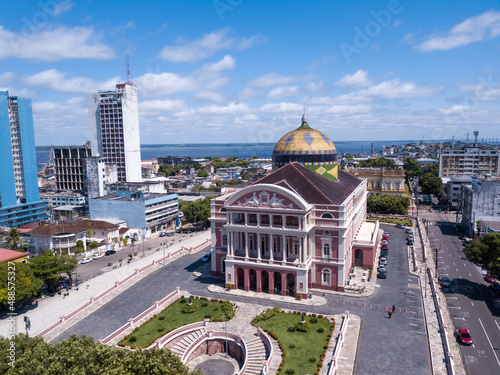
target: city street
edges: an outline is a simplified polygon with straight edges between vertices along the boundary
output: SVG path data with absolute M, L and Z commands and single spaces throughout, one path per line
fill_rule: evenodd
M 497 295 L 489 288 L 489 284 L 484 281 L 479 268 L 467 260 L 463 252 L 463 246 L 454 228 L 455 215 L 439 213 L 424 213 L 429 222 L 428 231 L 434 258 L 438 253 L 438 273 L 440 277 L 447 276 L 453 279 L 451 287 L 443 289 L 450 314 L 453 320 L 455 329 L 462 328 L 467 328 L 471 334 L 474 344 L 470 346 L 460 345 L 464 364 L 469 374 L 492 373 L 500 373 L 500 301 Z
M 325 306 L 307 307 L 293 303 L 279 304 L 282 308 L 306 310 L 322 314 L 337 314 L 348 310 L 362 318 L 362 326 L 359 349 L 357 355 L 356 374 L 430 374 L 430 369 L 425 320 L 418 278 L 409 273 L 404 231 L 391 225 L 382 225 L 383 229 L 390 232 L 387 279 L 378 279 L 375 294 L 368 298 L 344 298 L 338 295 L 326 295 L 328 302 Z M 127 322 L 128 318 L 135 316 L 179 286 L 193 294 L 224 299 L 228 298 L 228 294 L 218 294 L 207 292 L 208 285 L 222 282 L 209 276 L 208 263 L 203 263 L 200 258 L 207 252 L 204 250 L 194 254 L 189 254 L 167 265 L 138 282 L 61 335 L 56 342 L 66 338 L 72 333 L 90 335 L 96 339 L 103 338 Z M 270 307 L 275 305 L 274 301 L 236 296 L 230 296 L 231 300 L 257 304 Z M 391 307 L 394 303 L 398 307 L 390 320 L 385 307 Z M 200 267 L 203 272 L 201 277 L 193 276 L 193 271 L 200 271 Z M 375 270 L 372 277 L 376 277 Z

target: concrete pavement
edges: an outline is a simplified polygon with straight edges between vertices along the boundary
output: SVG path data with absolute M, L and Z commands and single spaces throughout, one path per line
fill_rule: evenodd
M 158 251 L 142 257 L 138 256 L 129 264 L 124 264 L 119 267 L 80 284 L 78 290 L 72 288 L 66 298 L 63 294 L 44 298 L 38 300 L 38 306 L 25 313 L 16 316 L 16 333 L 24 332 L 24 316 L 30 316 L 31 326 L 30 335 L 35 336 L 59 320 L 60 316 L 66 316 L 76 309 L 115 285 L 115 284 L 134 274 L 136 269 L 140 269 L 149 265 L 163 257 L 163 251 Z M 62 333 L 74 324 L 103 305 L 138 281 L 160 268 L 163 264 L 156 264 L 147 270 L 132 277 L 126 282 L 83 310 L 49 333 L 46 339 L 48 341 Z M 196 246 L 210 238 L 210 231 L 205 231 L 186 239 L 182 243 L 173 244 L 166 250 L 166 254 L 171 254 L 179 250 L 183 247 L 188 248 Z M 9 328 L 9 322 L 5 319 L 0 322 L 0 335 L 6 336 Z M 182 253 L 168 259 L 169 263 L 183 254 Z

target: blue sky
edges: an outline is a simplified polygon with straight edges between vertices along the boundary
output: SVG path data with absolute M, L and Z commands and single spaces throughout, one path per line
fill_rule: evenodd
M 132 78 L 139 91 L 139 113 L 142 143 L 191 143 L 276 142 L 286 132 L 299 126 L 304 106 L 311 126 L 328 134 L 333 141 L 465 138 L 468 131 L 479 130 L 479 138 L 500 138 L 500 71 L 500 6 L 498 1 L 402 1 L 250 1 L 246 0 L 176 1 L 147 1 L 40 0 L 36 1 L 3 2 L 0 6 L 0 91 L 9 90 L 10 94 L 32 98 L 36 145 L 82 144 L 89 139 L 87 93 L 110 88 L 125 78 L 125 55 L 129 53 Z

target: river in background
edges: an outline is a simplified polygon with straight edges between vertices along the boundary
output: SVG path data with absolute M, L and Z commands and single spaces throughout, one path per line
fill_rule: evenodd
M 181 156 L 179 157 L 189 156 L 193 158 L 216 157 L 236 157 L 242 159 L 247 159 L 255 155 L 259 158 L 270 159 L 275 143 L 270 144 L 197 144 L 175 145 L 162 144 L 154 145 L 141 145 L 141 160 L 157 159 L 160 156 Z M 334 142 L 339 154 L 347 152 L 351 154 L 357 154 L 361 153 L 368 154 L 371 152 L 371 146 L 373 142 L 373 152 L 381 152 L 383 145 L 388 146 L 407 143 L 411 141 L 346 141 L 342 142 Z M 41 146 L 36 147 L 37 163 L 41 164 L 46 163 L 49 156 L 50 146 Z

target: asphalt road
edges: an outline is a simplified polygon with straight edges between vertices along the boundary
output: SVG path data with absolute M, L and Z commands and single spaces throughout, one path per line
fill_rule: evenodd
M 362 318 L 362 326 L 355 373 L 364 375 L 395 374 L 430 374 L 430 366 L 425 323 L 418 277 L 411 275 L 408 271 L 408 261 L 404 231 L 389 225 L 381 226 L 390 232 L 387 279 L 378 279 L 375 293 L 367 298 L 345 298 L 327 295 L 328 303 L 322 306 L 310 307 L 293 303 L 279 304 L 283 308 L 308 311 L 321 314 L 339 314 L 348 310 Z M 207 289 L 208 285 L 223 282 L 212 278 L 205 271 L 201 277 L 193 276 L 193 272 L 208 265 L 200 261 L 205 251 L 189 254 L 167 265 L 138 282 L 68 330 L 55 341 L 63 340 L 72 333 L 88 335 L 95 339 L 104 338 L 127 322 L 128 318 L 134 317 L 173 290 L 177 286 L 193 294 L 224 299 L 228 295 L 210 293 Z M 231 300 L 258 304 L 271 307 L 276 303 L 265 299 L 254 299 L 238 296 L 231 296 Z M 396 311 L 389 320 L 386 308 L 394 304 L 403 311 Z M 345 353 L 350 356 L 357 353 Z
M 463 252 L 463 246 L 454 229 L 454 225 L 447 221 L 448 215 L 436 214 L 431 218 L 436 220 L 429 228 L 429 235 L 432 249 L 438 248 L 438 272 L 440 276 L 448 276 L 453 278 L 452 287 L 444 289 L 449 310 L 455 328 L 467 328 L 470 332 L 474 342 L 473 346 L 460 345 L 465 367 L 469 374 L 500 374 L 500 303 L 499 296 L 492 291 L 479 272 L 479 268 L 467 260 Z

